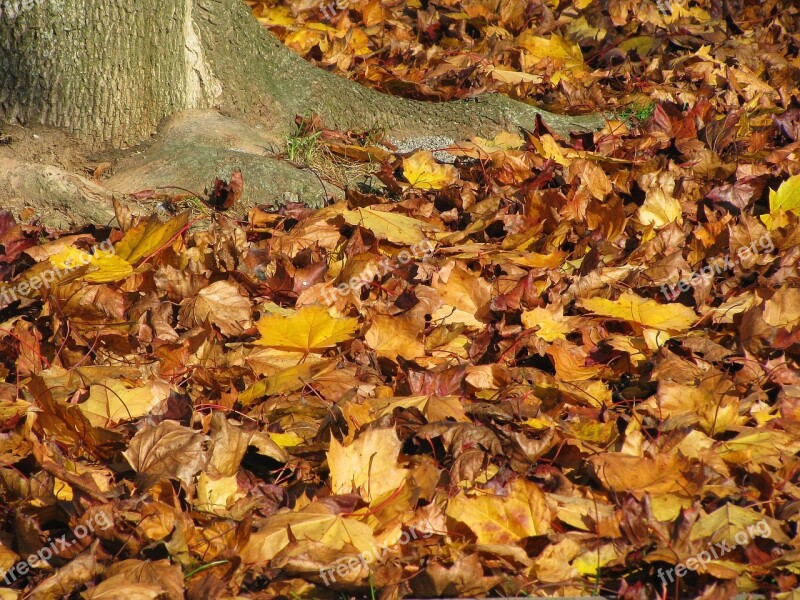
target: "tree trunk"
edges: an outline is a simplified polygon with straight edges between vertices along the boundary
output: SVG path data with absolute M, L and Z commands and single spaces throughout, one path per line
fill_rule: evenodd
M 446 103 L 431 103 L 406 100 L 378 93 L 311 66 L 276 40 L 257 23 L 240 0 L 5 0 L 0 24 L 0 121 L 43 124 L 66 128 L 97 146 L 126 147 L 146 141 L 165 117 L 183 109 L 218 108 L 283 131 L 289 128 L 295 115 L 317 112 L 329 127 L 365 130 L 382 129 L 396 136 L 438 135 L 456 138 L 478 133 L 488 135 L 520 125 L 531 126 L 538 109 L 497 95 Z M 602 121 L 596 117 L 572 118 L 544 113 L 551 125 L 560 130 L 596 128 Z
M 295 115 L 318 114 L 328 127 L 344 130 L 381 131 L 396 139 L 436 136 L 461 139 L 475 135 L 492 136 L 501 131 L 534 126 L 537 113 L 558 133 L 596 129 L 604 123 L 602 116 L 561 117 L 496 94 L 446 103 L 419 102 L 383 95 L 308 64 L 263 29 L 239 0 L 0 0 L 0 122 L 64 128 L 93 150 L 129 148 L 150 141 L 162 126 L 160 138 L 148 151 L 118 165 L 117 174 L 107 185 L 122 192 L 160 185 L 178 185 L 198 190 L 220 170 L 243 163 L 251 201 L 276 201 L 276 178 L 290 194 L 315 203 L 328 193 L 315 175 L 307 172 L 288 177 L 285 165 L 269 157 L 293 127 Z M 0 172 L 0 201 L 14 199 L 13 192 L 2 191 L 3 184 L 12 185 Z

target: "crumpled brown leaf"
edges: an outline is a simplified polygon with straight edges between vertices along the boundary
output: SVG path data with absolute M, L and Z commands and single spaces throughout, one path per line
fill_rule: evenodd
M 157 426 L 146 426 L 133 437 L 128 448 L 123 454 L 137 474 L 136 481 L 139 488 L 147 488 L 164 478 L 175 478 L 188 485 L 194 475 L 206 466 L 209 458 L 205 448 L 208 437 L 198 432 L 171 421 L 163 421 Z

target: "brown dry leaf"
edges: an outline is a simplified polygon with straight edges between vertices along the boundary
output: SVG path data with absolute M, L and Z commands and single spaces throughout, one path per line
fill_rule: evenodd
M 170 560 L 146 561 L 134 559 L 113 563 L 104 574 L 104 581 L 83 595 L 88 600 L 111 600 L 115 598 L 127 598 L 134 600 L 169 598 L 171 600 L 178 600 L 184 597 L 184 578 L 179 565 L 170 564 Z
M 659 454 L 652 459 L 613 453 L 607 453 L 591 457 L 589 461 L 593 467 L 598 478 L 607 489 L 617 492 L 628 492 L 640 497 L 643 493 L 657 494 L 675 493 L 689 495 L 695 493 L 699 488 L 697 481 L 686 479 L 689 467 L 686 461 L 673 454 Z
M 468 326 L 482 328 L 485 324 L 479 319 L 487 308 L 492 295 L 492 286 L 482 278 L 474 275 L 456 263 L 452 263 L 439 271 L 434 281 L 433 286 L 438 292 L 444 304 L 433 315 L 433 319 L 442 319 L 444 323 L 462 323 Z
M 200 433 L 171 421 L 164 421 L 155 427 L 149 426 L 139 431 L 132 439 L 127 450 L 122 454 L 137 473 L 137 485 L 141 488 L 148 488 L 164 478 L 175 478 L 188 485 L 196 473 L 205 467 L 208 457 L 204 447 L 208 438 Z
M 429 561 L 425 570 L 416 577 L 412 579 L 411 584 L 417 596 L 423 598 L 446 597 L 480 597 L 485 595 L 503 580 L 498 576 L 486 576 L 482 567 L 481 558 L 478 554 L 471 554 L 458 556 L 451 566 L 446 566 L 438 561 Z
M 318 542 L 334 549 L 352 548 L 354 552 L 372 552 L 375 541 L 371 527 L 355 519 L 347 518 L 335 513 L 326 505 L 319 502 L 313 502 L 298 511 L 279 513 L 268 518 L 262 528 L 252 534 L 241 552 L 242 561 L 246 564 L 254 564 L 267 562 L 271 560 L 294 540 L 300 543 L 307 541 Z
M 369 146 L 367 147 L 348 144 L 340 144 L 330 142 L 325 145 L 334 153 L 348 158 L 365 162 L 372 162 L 379 163 L 389 160 L 393 158 L 392 154 L 376 146 Z
M 33 587 L 27 597 L 33 599 L 53 599 L 71 596 L 76 590 L 85 585 L 105 570 L 105 566 L 99 561 L 98 553 L 99 549 L 99 540 L 95 540 L 88 548 L 62 567 L 58 568 L 54 573 Z
M 788 538 L 783 533 L 778 521 L 754 510 L 730 504 L 726 504 L 714 512 L 700 517 L 691 528 L 691 541 L 708 540 L 712 543 L 725 541 L 734 546 L 741 544 L 742 535 L 748 541 L 761 537 L 771 539 L 777 542 L 787 542 Z
M 600 165 L 588 160 L 582 159 L 577 159 L 570 164 L 567 172 L 567 176 L 570 180 L 574 177 L 579 177 L 582 183 L 589 191 L 594 198 L 602 201 L 612 190 L 612 183 Z
M 244 390 L 238 397 L 239 402 L 246 406 L 251 404 L 256 400 L 264 396 L 281 394 L 298 389 L 312 382 L 319 376 L 332 370 L 338 362 L 334 359 L 327 360 L 307 361 L 300 364 L 288 367 L 277 372 L 262 380 L 256 382 Z
M 177 509 L 167 505 L 162 502 L 152 502 L 142 507 L 141 511 L 142 519 L 137 528 L 146 538 L 152 541 L 157 541 L 166 538 L 174 529 L 176 525 L 176 519 Z
M 583 548 L 580 539 L 575 536 L 572 537 L 568 536 L 556 543 L 548 545 L 535 560 L 535 566 L 533 570 L 537 578 L 545 582 L 554 583 L 574 580 L 578 575 L 578 571 L 571 563 Z
M 129 421 L 148 414 L 155 407 L 169 396 L 169 386 L 164 383 L 155 383 L 148 385 L 136 387 L 131 387 L 119 380 L 109 380 L 95 384 L 90 387 L 89 399 L 77 406 L 93 426 L 102 427 Z
M 603 365 L 593 364 L 587 364 L 588 358 L 583 349 L 560 339 L 556 339 L 546 350 L 547 355 L 551 357 L 555 367 L 556 374 L 562 381 L 575 382 L 587 381 L 600 376 L 604 369 Z
M 458 396 L 419 396 L 376 398 L 368 400 L 369 405 L 373 407 L 378 412 L 378 416 L 390 415 L 397 408 L 407 408 L 414 407 L 420 410 L 431 423 L 439 421 L 451 420 L 465 422 L 469 421 L 464 412 L 463 406 Z
M 184 301 L 181 306 L 179 317 L 182 323 L 188 327 L 209 323 L 216 326 L 224 336 L 233 336 L 238 335 L 252 326 L 250 301 L 242 292 L 239 286 L 228 281 L 222 280 L 213 283 L 199 291 L 195 297 Z
M 492 67 L 487 72 L 496 80 L 502 83 L 517 85 L 523 83 L 542 83 L 542 76 L 522 72 L 498 69 Z
M 746 420 L 740 413 L 740 401 L 735 389 L 724 373 L 712 372 L 704 374 L 698 385 L 688 385 L 677 382 L 661 380 L 656 396 L 643 403 L 651 413 L 662 419 L 675 419 L 675 427 L 697 422 L 702 431 L 711 436 L 727 431 L 731 426 L 744 424 Z
M 394 316 L 376 314 L 371 317 L 371 326 L 367 331 L 364 338 L 367 344 L 376 351 L 378 355 L 394 360 L 399 356 L 408 359 L 414 359 L 425 355 L 425 348 L 423 344 L 418 338 L 420 328 L 412 318 L 400 315 Z
M 135 193 L 140 209 L 191 206 L 198 219 L 142 220 L 116 201 L 117 222 L 66 234 L 41 225 L 35 210 L 0 211 L 0 468 L 3 502 L 16 508 L 0 533 L 0 565 L 7 568 L 102 510 L 116 525 L 78 541 L 61 561 L 42 564 L 0 596 L 189 598 L 365 596 L 468 597 L 517 594 L 579 596 L 601 589 L 649 599 L 668 596 L 717 598 L 764 588 L 777 597 L 797 587 L 798 553 L 794 550 L 800 500 L 796 474 L 800 440 L 800 231 L 800 116 L 796 28 L 800 9 L 790 2 L 595 2 L 488 2 L 478 0 L 335 3 L 246 1 L 277 37 L 315 64 L 369 87 L 420 101 L 457 101 L 462 115 L 441 126 L 443 136 L 462 136 L 472 124 L 494 130 L 495 139 L 399 138 L 429 150 L 441 145 L 459 160 L 439 165 L 427 151 L 399 156 L 376 145 L 392 142 L 368 122 L 350 131 L 331 131 L 317 113 L 298 120 L 297 142 L 308 142 L 307 175 L 318 173 L 325 206 L 314 209 L 274 192 L 278 207 L 213 215 L 178 189 Z M 738 541 L 741 545 L 678 581 L 667 576 L 713 541 Z M 570 124 L 545 112 L 504 134 L 521 105 L 485 93 L 544 103 L 554 112 L 579 117 Z M 11 126 L 0 138 L 0 164 L 8 152 L 37 152 L 29 131 Z M 398 102 L 394 135 L 413 133 L 408 115 L 446 110 Z M 224 209 L 242 190 L 238 173 L 229 187 L 219 182 L 209 202 Z M 498 124 L 472 117 L 493 109 L 505 114 Z M 117 464 L 124 449 L 138 472 Z M 409 539 L 413 527 L 430 529 L 430 536 Z M 116 243 L 116 254 L 87 253 Z M 66 260 L 86 264 L 65 273 Z
M 783 286 L 769 299 L 765 301 L 763 317 L 765 322 L 774 327 L 783 327 L 789 329 L 796 327 L 800 322 L 800 289 Z

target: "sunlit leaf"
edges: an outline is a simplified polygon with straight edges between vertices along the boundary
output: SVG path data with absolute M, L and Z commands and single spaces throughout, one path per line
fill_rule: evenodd
M 320 305 L 309 305 L 302 308 L 290 316 L 266 315 L 255 324 L 262 337 L 255 342 L 260 345 L 291 351 L 314 352 L 334 347 L 338 343 L 349 340 L 358 328 L 358 319 L 332 317 L 326 308 Z
M 264 526 L 250 535 L 247 543 L 241 552 L 241 558 L 246 564 L 261 563 L 271 560 L 293 540 L 311 540 L 319 542 L 334 549 L 353 548 L 355 552 L 372 552 L 375 542 L 372 528 L 362 522 L 335 514 L 326 506 L 317 501 L 296 512 L 285 512 L 273 515 L 266 519 Z
M 643 298 L 631 292 L 624 292 L 616 301 L 598 297 L 587 299 L 578 299 L 579 306 L 597 315 L 630 321 L 648 327 L 665 331 L 684 331 L 692 326 L 698 319 L 696 313 L 690 308 L 679 303 L 661 304 L 654 300 L 647 298 Z
M 466 496 L 463 492 L 450 499 L 446 511 L 448 516 L 467 525 L 477 536 L 479 543 L 494 544 L 506 544 L 515 542 L 527 537 L 547 534 L 550 530 L 550 512 L 546 504 L 545 497 L 541 490 L 534 484 L 518 477 L 509 487 L 507 491 L 499 494 L 486 493 L 471 497 Z
M 359 209 L 343 212 L 342 216 L 346 222 L 352 225 L 358 225 L 370 230 L 380 239 L 384 239 L 390 242 L 409 245 L 421 242 L 426 238 L 424 232 L 435 228 L 419 220 L 400 214 L 368 208 L 359 208 Z
M 796 215 L 800 214 L 800 174 L 793 176 L 781 183 L 777 190 L 770 190 L 769 195 L 769 206 L 770 210 L 769 214 L 761 215 L 761 219 L 770 231 L 788 225 L 788 220 L 785 213 L 792 213 Z
M 315 377 L 335 366 L 336 360 L 317 361 L 306 362 L 285 368 L 266 378 L 256 382 L 241 393 L 238 400 L 246 407 L 261 397 L 281 394 L 301 388 L 314 380 Z
M 146 414 L 169 395 L 169 388 L 165 385 L 158 386 L 152 385 L 147 385 L 139 387 L 128 387 L 120 380 L 108 380 L 100 384 L 91 385 L 88 400 L 77 405 L 92 425 L 103 427 L 110 425 L 133 420 Z
M 72 247 L 68 247 L 49 258 L 50 263 L 59 270 L 65 273 L 84 267 L 80 272 L 79 280 L 95 283 L 105 283 L 118 281 L 126 278 L 133 273 L 133 268 L 130 263 L 117 255 L 102 251 L 98 251 L 93 254 Z
M 167 245 L 185 228 L 188 221 L 189 213 L 185 212 L 163 223 L 154 216 L 142 222 L 127 232 L 124 236 L 115 246 L 115 254 L 120 258 L 135 266 L 142 260 L 150 256 Z
M 407 470 L 399 467 L 397 462 L 402 445 L 394 429 L 371 429 L 347 446 L 341 445 L 333 438 L 327 455 L 333 492 L 343 494 L 356 492 L 361 494 L 364 499 L 370 502 L 400 487 L 404 482 L 408 474 Z
M 403 159 L 403 173 L 406 179 L 413 187 L 423 190 L 438 190 L 454 183 L 458 178 L 458 173 L 452 165 L 437 163 L 430 151 L 418 151 L 411 156 Z

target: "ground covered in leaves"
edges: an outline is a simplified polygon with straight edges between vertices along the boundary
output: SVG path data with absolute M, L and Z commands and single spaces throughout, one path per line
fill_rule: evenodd
M 771 0 L 743 9 L 734 3 L 655 4 L 623 1 L 570 3 L 388 2 L 369 0 L 321 12 L 310 3 L 273 7 L 253 2 L 255 13 L 301 54 L 384 90 L 422 98 L 451 99 L 490 89 L 564 109 L 617 110 L 603 131 L 565 140 L 544 129 L 462 141 L 449 149 L 456 163 L 442 165 L 424 150 L 403 157 L 374 145 L 380 140 L 331 130 L 309 118 L 287 146 L 330 150 L 376 164 L 380 187 L 348 191 L 347 200 L 317 211 L 290 205 L 278 211 L 255 209 L 244 223 L 199 204 L 167 221 L 137 221 L 119 204 L 118 227 L 59 233 L 0 213 L 0 567 L 6 573 L 0 598 L 303 598 L 567 595 L 592 593 L 629 598 L 724 598 L 744 590 L 791 598 L 800 572 L 800 462 L 800 288 L 800 110 L 798 103 L 800 10 Z M 218 184 L 211 205 L 222 209 L 236 199 L 236 185 Z

